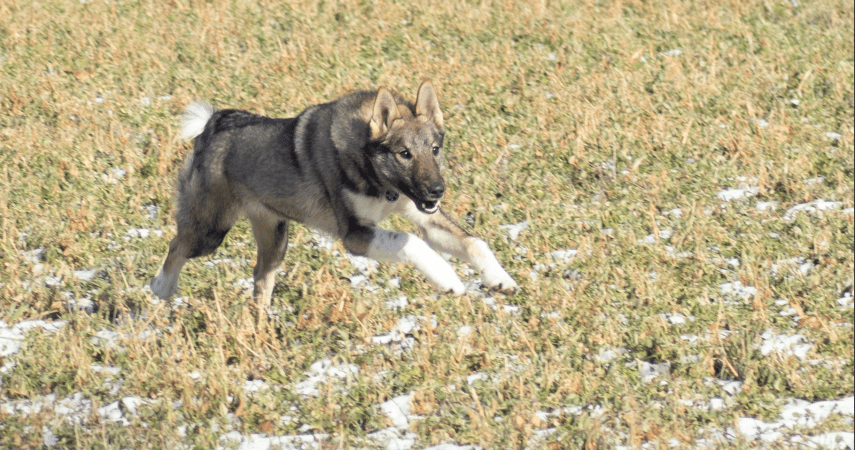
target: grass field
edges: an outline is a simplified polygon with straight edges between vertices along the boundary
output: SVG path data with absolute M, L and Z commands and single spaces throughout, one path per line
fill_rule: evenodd
M 855 236 L 853 216 L 854 7 L 848 1 L 565 1 L 196 1 L 10 0 L 0 6 L 0 448 L 424 448 L 446 444 L 445 449 L 680 448 L 796 448 L 853 446 L 853 291 Z M 412 99 L 423 78 L 432 78 L 445 113 L 447 194 L 442 206 L 489 243 L 522 290 L 509 296 L 487 293 L 467 265 L 454 266 L 470 289 L 462 298 L 439 294 L 410 267 L 346 257 L 342 246 L 297 225 L 277 284 L 270 322 L 256 323 L 249 285 L 256 248 L 246 221 L 239 222 L 215 255 L 188 263 L 175 300 L 158 302 L 147 290 L 174 233 L 174 179 L 191 144 L 177 139 L 181 111 L 195 99 L 283 118 L 356 89 L 394 88 Z M 391 217 L 383 226 L 408 231 L 405 221 Z

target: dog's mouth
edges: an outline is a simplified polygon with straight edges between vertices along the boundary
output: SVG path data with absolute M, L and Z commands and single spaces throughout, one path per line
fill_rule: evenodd
M 436 212 L 439 208 L 439 201 L 437 200 L 430 201 L 426 200 L 416 200 L 415 203 L 420 211 L 427 214 L 432 214 Z

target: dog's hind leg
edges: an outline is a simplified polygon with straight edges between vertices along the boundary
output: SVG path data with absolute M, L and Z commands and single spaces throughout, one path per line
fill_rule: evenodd
M 153 293 L 163 299 L 168 299 L 176 292 L 180 270 L 189 259 L 208 255 L 214 252 L 220 245 L 238 217 L 238 213 L 230 199 L 219 197 L 219 203 L 212 199 L 197 204 L 179 201 L 179 208 L 176 215 L 178 232 L 175 238 L 170 242 L 168 254 L 159 273 L 152 281 L 150 287 Z
M 150 287 L 151 291 L 158 297 L 165 300 L 170 298 L 177 291 L 179 273 L 184 265 L 189 259 L 183 255 L 186 253 L 180 248 L 182 245 L 181 236 L 179 235 L 171 240 L 168 254 L 160 271 L 151 282 Z
M 181 227 L 180 222 L 177 236 L 170 241 L 169 251 L 161 270 L 151 282 L 150 288 L 155 295 L 163 299 L 169 299 L 177 290 L 179 274 L 185 263 L 192 258 L 209 255 L 219 247 L 235 220 L 231 220 L 227 223 L 209 227 L 198 223 L 191 227 Z
M 288 239 L 288 220 L 273 216 L 250 216 L 252 230 L 258 247 L 256 264 L 253 270 L 254 280 L 254 290 L 253 295 L 259 307 L 259 318 L 271 304 L 271 299 L 276 271 L 282 263 L 287 249 Z

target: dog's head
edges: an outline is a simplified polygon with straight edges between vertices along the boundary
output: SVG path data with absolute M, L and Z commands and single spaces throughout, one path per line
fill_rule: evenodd
M 425 80 L 419 88 L 414 109 L 402 104 L 398 104 L 394 96 L 386 89 L 381 87 L 378 91 L 374 103 L 372 116 L 369 122 L 371 141 L 379 143 L 380 151 L 373 155 L 373 166 L 383 182 L 393 187 L 414 201 L 420 211 L 431 214 L 438 210 L 439 202 L 445 191 L 445 185 L 440 173 L 444 132 L 442 128 L 443 118 L 435 92 L 430 81 Z

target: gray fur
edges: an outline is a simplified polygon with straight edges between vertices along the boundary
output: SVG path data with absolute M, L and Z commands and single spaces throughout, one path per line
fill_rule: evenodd
M 241 213 L 249 218 L 258 247 L 254 295 L 262 306 L 269 306 L 275 270 L 283 260 L 287 246 L 289 221 L 294 220 L 341 238 L 348 251 L 357 254 L 374 254 L 385 259 L 418 259 L 426 252 L 412 235 L 380 233 L 375 224 L 390 212 L 400 212 L 415 222 L 432 247 L 452 253 L 480 267 L 488 286 L 511 291 L 517 286 L 497 263 L 484 243 L 466 233 L 438 207 L 446 188 L 440 174 L 443 119 L 435 93 L 428 80 L 421 85 L 415 106 L 387 89 L 354 93 L 329 103 L 309 107 L 295 118 L 276 119 L 231 109 L 214 112 L 199 103 L 189 106 L 182 134 L 195 138 L 194 149 L 179 177 L 176 214 L 178 234 L 171 242 L 162 270 L 151 283 L 152 292 L 165 299 L 176 292 L 179 272 L 188 259 L 213 253 Z M 461 294 L 462 285 L 451 270 L 422 267 L 428 278 L 445 288 Z

